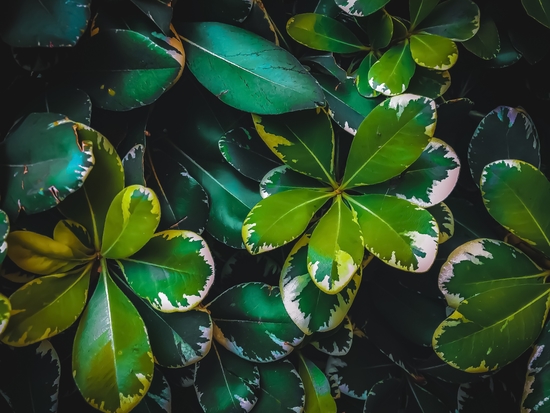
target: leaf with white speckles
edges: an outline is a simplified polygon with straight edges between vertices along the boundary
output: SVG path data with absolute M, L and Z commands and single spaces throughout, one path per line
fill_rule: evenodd
M 6 240 L 10 230 L 10 224 L 9 219 L 7 215 L 4 211 L 0 209 L 0 267 L 3 262 L 7 254 L 8 245 Z
M 367 16 L 379 10 L 385 6 L 390 0 L 335 0 L 336 4 L 345 12 L 350 15 L 359 17 L 363 16 Z
M 393 96 L 401 94 L 405 92 L 415 71 L 416 65 L 411 53 L 411 46 L 409 40 L 405 39 L 404 41 L 394 45 L 387 51 L 382 56 L 378 61 L 373 64 L 368 74 L 368 82 L 373 89 L 387 96 Z
M 312 338 L 311 344 L 320 351 L 326 354 L 334 356 L 342 356 L 348 353 L 351 348 L 353 341 L 353 325 L 350 318 L 347 315 L 337 328 L 327 333 L 317 333 Z
M 152 306 L 158 310 L 165 312 L 186 311 L 198 305 L 207 294 L 214 280 L 214 261 L 211 253 L 204 239 L 195 233 L 189 231 L 175 230 L 166 230 L 156 234 L 148 241 L 146 245 L 135 254 L 125 259 L 118 260 L 119 265 L 132 289 L 141 297 L 149 301 Z
M 277 193 L 293 189 L 306 188 L 316 188 L 320 189 L 329 187 L 327 185 L 315 179 L 294 171 L 286 165 L 281 165 L 268 172 L 262 179 L 260 183 L 260 193 L 263 199 Z
M 438 224 L 439 232 L 439 238 L 438 242 L 441 244 L 449 240 L 454 234 L 454 217 L 451 210 L 443 201 L 427 209 L 436 220 Z
M 280 359 L 290 354 L 303 339 L 304 335 L 288 315 L 282 302 L 279 287 L 272 287 L 263 283 L 254 282 L 239 284 L 227 290 L 212 301 L 207 307 L 211 314 L 214 324 L 214 339 L 236 355 L 248 360 L 263 363 Z
M 170 386 L 167 380 L 159 369 L 155 368 L 151 385 L 146 395 L 142 400 L 132 411 L 134 413 L 172 413 L 172 396 Z

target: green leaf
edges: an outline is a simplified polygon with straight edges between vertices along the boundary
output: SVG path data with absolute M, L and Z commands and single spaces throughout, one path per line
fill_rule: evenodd
M 313 337 L 313 341 L 310 342 L 316 349 L 326 354 L 334 356 L 342 356 L 348 353 L 351 348 L 353 340 L 353 325 L 349 316 L 346 316 L 343 321 L 339 324 L 337 328 L 327 333 L 316 333 Z
M 423 96 L 435 99 L 443 95 L 448 90 L 451 85 L 451 77 L 449 71 L 443 71 L 433 70 L 418 66 L 409 84 L 407 91 L 409 93 Z
M 454 66 L 458 58 L 458 49 L 456 45 L 453 41 L 441 36 L 427 33 L 419 33 L 411 36 L 410 41 L 411 55 L 415 62 L 420 66 L 437 70 L 447 70 Z
M 255 0 L 253 2 L 251 11 L 240 27 L 241 27 L 266 39 L 280 46 L 279 36 L 283 37 L 278 31 L 276 24 L 270 16 L 267 10 L 261 1 L 262 0 Z
M 327 213 L 320 219 L 312 233 L 308 249 L 308 271 L 317 287 L 327 294 L 334 294 L 340 292 L 354 276 L 359 269 L 364 253 L 362 233 L 356 215 L 344 202 L 339 194 Z
M 473 37 L 479 29 L 480 23 L 480 10 L 476 3 L 470 0 L 447 0 L 438 4 L 415 30 L 442 36 L 455 41 L 466 41 Z
M 490 289 L 464 300 L 458 307 L 435 331 L 433 339 L 433 347 L 437 355 L 450 365 L 466 372 L 485 372 L 501 368 L 516 359 L 531 346 L 540 333 L 548 311 L 550 288 L 550 284 L 521 284 Z
M 521 0 L 522 5 L 529 16 L 533 17 L 536 21 L 549 28 L 550 28 L 550 3 L 546 0 Z
M 302 174 L 294 171 L 288 165 L 282 165 L 271 170 L 264 176 L 260 183 L 260 193 L 262 198 L 266 198 L 276 193 L 293 189 L 306 188 L 329 189 L 326 184 Z
M 106 258 L 112 258 L 116 259 L 128 257 L 141 249 L 152 237 L 160 221 L 160 204 L 154 192 L 148 188 L 140 185 L 132 185 L 123 189 L 113 200 L 106 216 L 101 248 L 101 255 Z
M 432 99 L 406 94 L 385 100 L 370 113 L 361 124 L 353 141 L 348 158 L 341 188 L 351 188 L 361 185 L 369 185 L 385 181 L 399 174 L 416 161 L 429 143 L 435 128 L 436 112 L 435 103 Z
M 46 275 L 68 271 L 77 266 L 93 259 L 93 257 L 83 257 L 75 252 L 68 246 L 50 238 L 30 231 L 11 231 L 7 238 L 9 246 L 8 257 L 24 270 L 37 274 Z
M 301 235 L 315 214 L 334 194 L 323 190 L 303 189 L 294 189 L 275 194 L 258 202 L 251 210 L 244 221 L 242 228 L 242 237 L 248 251 L 253 254 L 257 254 L 271 250 L 287 244 Z
M 91 120 L 92 104 L 91 100 L 87 93 L 79 89 L 65 85 L 61 85 L 46 89 L 43 94 L 39 96 L 25 107 L 24 112 L 28 114 L 35 112 L 48 112 L 57 114 L 61 114 L 73 121 L 90 125 Z
M 124 174 L 121 160 L 112 144 L 101 134 L 83 124 L 76 123 L 76 132 L 81 146 L 87 141 L 92 142 L 95 164 L 81 189 L 63 201 L 58 208 L 66 217 L 84 226 L 92 238 L 95 250 L 100 250 L 100 240 L 102 239 L 106 215 L 112 200 L 124 188 Z
M 359 126 L 363 120 L 382 100 L 381 98 L 368 99 L 359 94 L 353 78 L 347 78 L 346 82 L 341 82 L 331 76 L 316 74 L 315 78 L 319 83 L 324 92 L 327 101 L 329 106 L 329 114 L 336 123 L 348 133 L 355 135 Z
M 170 386 L 167 380 L 159 369 L 155 369 L 150 387 L 146 395 L 142 400 L 132 411 L 135 413 L 172 413 L 172 396 Z
M 382 49 L 388 46 L 392 38 L 394 29 L 393 21 L 389 13 L 387 13 L 385 9 L 382 9 L 368 16 L 366 20 L 366 28 L 371 47 L 376 50 Z
M 4 211 L 0 209 L 0 268 L 7 254 L 8 245 L 6 240 L 10 230 L 10 224 L 9 219 L 7 215 Z
M 402 398 L 395 395 L 402 394 L 402 380 L 398 378 L 393 377 L 381 380 L 374 384 L 368 394 L 365 403 L 363 413 L 393 413 L 398 412 L 402 404 Z
M 441 268 L 438 284 L 447 301 L 448 305 L 456 309 L 464 300 L 481 293 L 488 292 L 494 289 L 499 288 L 530 284 L 539 284 L 544 282 L 545 277 L 549 275 L 550 271 L 542 269 L 520 250 L 504 242 L 485 238 L 481 238 L 466 243 L 455 249 L 449 256 Z
M 69 328 L 78 318 L 84 309 L 87 300 L 92 264 L 86 266 L 64 274 L 55 274 L 34 279 L 21 287 L 10 296 L 12 311 L 10 322 L 1 339 L 5 344 L 18 347 L 29 345 L 54 336 Z
M 136 144 L 131 148 L 121 160 L 124 170 L 125 181 L 126 185 L 141 185 L 146 186 L 144 174 L 144 167 L 145 145 L 141 144 Z
M 45 0 L 38 2 L 18 2 L 7 5 L 0 20 L 0 35 L 3 41 L 14 47 L 68 47 L 75 46 L 81 36 L 85 32 L 90 16 L 90 0 L 73 0 L 69 1 L 59 0 Z
M 548 349 L 548 344 L 550 336 L 549 328 L 550 326 L 547 322 L 542 332 L 534 344 L 533 349 L 528 362 L 527 367 L 524 390 L 521 405 L 522 411 L 530 412 L 531 411 L 539 411 L 542 413 L 548 411 L 548 379 L 550 363 L 550 359 Z
M 258 401 L 255 407 L 255 412 L 283 413 L 296 412 L 302 412 L 305 401 L 305 394 L 303 384 L 301 379 L 293 365 L 289 360 L 281 360 L 276 362 L 257 365 L 260 373 L 260 392 Z
M 372 98 L 378 96 L 380 93 L 374 90 L 369 83 L 369 78 L 368 74 L 371 68 L 378 59 L 375 52 L 371 51 L 361 62 L 360 66 L 355 73 L 355 82 L 358 93 L 367 98 Z
M 501 48 L 499 32 L 495 23 L 491 16 L 484 14 L 481 19 L 478 32 L 471 38 L 463 43 L 463 45 L 468 51 L 485 60 L 494 59 L 498 54 Z
M 192 23 L 178 26 L 182 39 L 186 44 L 187 65 L 191 71 L 204 86 L 225 103 L 236 108 L 249 112 L 261 114 L 276 114 L 314 108 L 323 102 L 322 92 L 312 77 L 290 53 L 268 41 L 243 29 L 221 23 L 207 22 L 205 23 Z M 211 73 L 223 73 L 223 76 L 211 76 Z M 270 65 L 264 65 L 267 60 Z
M 125 27 L 96 27 L 91 28 L 91 37 L 79 45 L 80 53 L 78 57 L 77 76 L 76 83 L 90 95 L 95 105 L 107 110 L 125 111 L 153 103 L 170 87 L 175 83 L 181 74 L 185 60 L 185 53 L 176 32 L 172 29 L 168 36 L 157 32 L 143 34 Z
M 303 339 L 304 335 L 288 315 L 282 302 L 279 287 L 274 287 L 258 282 L 240 284 L 230 288 L 214 299 L 207 307 L 211 314 L 214 324 L 214 338 L 226 348 L 235 354 L 247 360 L 263 363 L 278 360 L 290 354 Z
M 454 235 L 454 231 L 455 227 L 454 217 L 451 210 L 443 201 L 427 209 L 430 213 L 436 220 L 438 224 L 439 232 L 439 236 L 438 243 L 441 244 L 449 240 Z
M 126 413 L 136 406 L 145 395 L 150 385 L 153 373 L 154 364 L 148 337 L 143 321 L 135 308 L 108 275 L 105 260 L 102 260 L 102 272 L 96 288 L 80 320 L 73 347 L 72 366 L 74 380 L 84 399 L 95 408 L 107 413 Z
M 362 229 L 365 246 L 370 252 L 390 266 L 411 272 L 426 272 L 432 265 L 437 254 L 439 232 L 436 221 L 429 212 L 405 200 L 380 194 L 359 195 L 346 197 L 357 214 L 359 223 Z
M 3 332 L 5 331 L 9 321 L 12 307 L 9 299 L 2 294 L 0 294 L 0 336 L 1 338 Z
M 313 362 L 299 354 L 299 374 L 303 382 L 305 393 L 305 401 L 304 412 L 311 413 L 336 413 L 337 409 L 336 404 L 330 392 L 330 385 L 325 375 Z
M 317 108 L 317 110 L 303 111 L 276 116 L 264 116 L 252 115 L 255 127 L 259 135 L 272 152 L 288 166 L 296 171 L 320 180 L 335 187 L 334 160 L 334 135 L 330 119 L 326 111 Z
M 345 12 L 350 15 L 359 17 L 364 16 L 370 15 L 380 9 L 384 7 L 390 0 L 335 0 L 336 4 Z
M 374 193 L 392 195 L 409 201 L 424 208 L 436 205 L 444 200 L 452 192 L 459 178 L 460 164 L 458 156 L 452 148 L 444 142 L 433 137 L 418 159 L 400 175 L 392 180 L 369 186 L 354 188 L 360 193 Z
M 242 228 L 243 222 L 250 210 L 262 198 L 259 194 L 257 184 L 243 176 L 230 166 L 224 163 L 205 161 L 190 157 L 176 147 L 172 147 L 170 152 L 189 172 L 206 191 L 210 200 L 210 209 L 206 229 L 214 238 L 233 248 L 244 248 L 242 236 Z
M 374 63 L 368 73 L 369 83 L 373 89 L 387 96 L 392 96 L 402 94 L 407 88 L 415 70 L 416 66 L 411 54 L 410 42 L 407 39 L 395 45 L 394 45 L 387 51 L 382 56 L 378 61 Z
M 468 149 L 468 161 L 473 180 L 479 185 L 483 168 L 491 162 L 503 159 L 519 159 L 540 168 L 540 144 L 538 135 L 535 125 L 529 116 L 523 109 L 504 106 L 499 106 L 487 114 L 478 125 L 470 141 Z
M 322 73 L 327 75 L 331 75 L 336 78 L 341 82 L 345 82 L 348 76 L 346 70 L 343 69 L 335 59 L 334 53 L 320 53 L 316 51 L 310 51 L 300 58 L 302 62 L 306 62 L 309 66 L 313 66 L 313 68 L 317 68 Z
M 153 21 L 162 32 L 167 36 L 170 32 L 170 24 L 173 14 L 173 9 L 170 1 L 146 0 L 132 0 L 133 3 L 149 18 Z
M 235 355 L 224 348 L 213 343 L 209 355 L 197 363 L 194 384 L 201 406 L 205 413 L 237 413 L 250 412 L 257 402 L 260 385 L 260 374 L 257 366 Z
M 411 31 L 426 18 L 433 10 L 439 2 L 439 0 L 409 0 L 410 23 Z
M 146 184 L 158 195 L 161 209 L 160 221 L 158 229 L 163 230 L 172 229 L 189 230 L 201 234 L 205 229 L 209 211 L 209 203 L 207 194 L 200 184 L 190 175 L 184 166 L 160 151 L 150 151 L 151 158 L 149 164 L 151 172 Z
M 204 298 L 208 292 L 214 280 L 214 263 L 212 255 L 204 240 L 197 234 L 189 231 L 175 230 L 167 230 L 156 234 L 135 254 L 117 261 L 127 280 L 132 289 L 141 297 L 145 299 L 157 310 L 165 312 L 186 311 L 198 305 Z
M 353 344 L 349 352 L 345 355 L 339 357 L 331 356 L 328 359 L 325 371 L 328 376 L 336 375 L 340 391 L 348 396 L 359 399 L 365 400 L 369 391 L 374 384 L 380 380 L 391 377 L 392 375 L 399 374 L 400 370 L 398 366 L 381 352 L 377 347 L 364 337 L 355 335 L 353 340 Z
M 282 300 L 288 314 L 294 322 L 305 334 L 310 335 L 316 332 L 326 332 L 334 329 L 343 321 L 353 302 L 361 282 L 361 268 L 340 292 L 335 294 L 327 294 L 316 286 L 308 272 L 307 263 L 307 257 L 310 234 L 306 233 L 295 243 L 284 263 L 279 282 Z
M 74 253 L 75 257 L 82 258 L 92 258 L 95 252 L 92 246 L 90 237 L 85 227 L 71 220 L 61 220 L 55 226 L 53 234 L 53 240 L 54 240 L 69 247 Z
M 511 232 L 550 257 L 550 216 L 547 212 L 547 207 L 550 203 L 550 183 L 539 169 L 528 163 L 518 160 L 499 160 L 489 164 L 482 170 L 481 187 L 484 203 L 491 216 Z
M 354 34 L 342 23 L 330 17 L 320 14 L 312 13 L 296 14 L 288 20 L 286 27 L 288 33 L 295 41 L 312 49 L 332 52 L 337 53 L 352 53 L 367 49 Z
M 496 57 L 487 61 L 486 65 L 490 68 L 504 68 L 512 65 L 521 59 L 522 53 L 517 50 L 514 46 L 507 31 L 500 31 L 499 34 L 501 47 Z
M 13 222 L 23 208 L 28 215 L 52 208 L 83 185 L 94 165 L 95 154 L 89 142 L 75 142 L 75 124 L 59 114 L 51 113 L 32 113 L 17 122 L 10 130 L 7 136 L 0 144 L 0 168 L 1 206 Z M 49 142 L 45 147 L 42 142 Z

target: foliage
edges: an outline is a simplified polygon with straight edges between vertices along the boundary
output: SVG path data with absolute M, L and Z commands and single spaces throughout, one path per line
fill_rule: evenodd
M 548 358 L 550 291 L 550 183 L 548 176 L 550 5 L 548 1 L 515 0 L 506 6 L 483 0 L 209 0 L 44 0 L 7 3 L 0 17 L 4 99 L 0 151 L 0 387 L 0 411 L 5 412 L 261 412 L 524 412 L 548 410 Z

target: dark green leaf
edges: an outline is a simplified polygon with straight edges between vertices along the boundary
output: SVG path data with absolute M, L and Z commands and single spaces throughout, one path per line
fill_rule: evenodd
M 372 98 L 378 96 L 379 92 L 376 91 L 370 86 L 368 74 L 371 68 L 378 59 L 375 53 L 371 51 L 361 62 L 360 66 L 355 73 L 355 82 L 358 92 L 363 96 L 367 98 Z
M 410 14 L 411 30 L 412 30 L 426 18 L 433 10 L 439 2 L 439 0 L 409 0 L 409 10 Z
M 132 0 L 133 3 L 148 17 L 152 20 L 165 35 L 169 35 L 170 31 L 170 22 L 172 18 L 173 10 L 171 3 L 171 1 L 153 0 Z
M 388 46 L 392 38 L 394 29 L 393 25 L 393 21 L 390 15 L 386 11 L 385 9 L 382 9 L 368 16 L 366 20 L 366 27 L 371 47 L 376 50 L 382 49 Z
M 153 379 L 150 387 L 146 395 L 142 400 L 132 411 L 135 413 L 172 413 L 172 396 L 170 387 L 168 382 L 160 370 L 156 369 L 153 375 Z
M 548 411 L 548 385 L 550 361 L 549 348 L 548 344 L 550 336 L 550 326 L 547 322 L 542 332 L 534 344 L 533 349 L 528 362 L 525 382 L 525 386 L 521 405 L 522 411 L 532 411 L 544 413 Z
M 345 12 L 350 15 L 357 16 L 366 16 L 371 14 L 375 12 L 385 6 L 390 0 L 335 0 L 336 4 Z
M 340 323 L 337 328 L 330 332 L 326 333 L 318 333 L 314 335 L 311 344 L 320 351 L 326 354 L 334 356 L 342 356 L 348 353 L 352 345 L 353 339 L 353 325 L 350 318 L 346 316 L 343 322 Z
M 481 20 L 478 32 L 471 38 L 463 43 L 463 44 L 466 49 L 482 59 L 487 60 L 494 59 L 498 54 L 501 48 L 499 32 L 494 21 L 490 16 L 483 14 Z
M 282 165 L 271 170 L 264 176 L 260 183 L 260 193 L 263 199 L 277 193 L 293 189 L 306 188 L 316 188 L 320 189 L 324 188 L 328 189 L 327 185 L 317 180 L 297 172 L 296 172 L 286 165 Z
M 4 211 L 0 209 L 0 267 L 3 262 L 7 254 L 8 245 L 6 240 L 10 230 L 10 224 L 9 219 L 7 215 Z
M 336 77 L 340 82 L 345 82 L 347 78 L 347 73 L 336 61 L 335 57 L 333 53 L 327 53 L 321 54 L 315 51 L 310 52 L 312 53 L 308 53 L 302 57 L 301 56 L 301 61 L 305 62 L 309 64 L 313 63 L 314 67 L 319 69 L 323 73 Z
M 438 224 L 439 232 L 439 238 L 438 242 L 441 244 L 447 241 L 453 237 L 455 225 L 454 221 L 454 217 L 451 210 L 443 201 L 427 209 L 430 213 L 436 220 Z
M 441 71 L 428 69 L 420 66 L 416 68 L 416 69 L 407 89 L 408 93 L 419 95 L 435 99 L 443 95 L 448 90 L 451 85 L 451 77 L 449 71 Z
M 297 412 L 301 412 L 305 403 L 305 394 L 303 385 L 299 375 L 290 361 L 286 360 L 282 360 L 276 362 L 258 365 L 260 376 L 260 387 L 259 398 L 255 408 L 256 412 L 282 413 Z
M 471 0 L 447 0 L 438 4 L 429 15 L 422 22 L 417 28 L 417 30 L 445 37 L 455 41 L 465 41 L 473 37 L 479 29 L 480 21 L 480 11 L 478 5 Z
M 59 86 L 45 91 L 43 95 L 33 101 L 26 107 L 24 111 L 29 114 L 33 112 L 47 112 L 59 114 L 63 114 L 72 121 L 90 125 L 91 120 L 92 104 L 89 96 L 83 91 L 79 89 L 63 86 Z
M 520 0 L 523 6 L 528 15 L 532 17 L 537 21 L 550 29 L 550 3 L 546 0 Z
M 399 411 L 402 402 L 401 397 L 397 397 L 395 396 L 403 393 L 401 389 L 402 385 L 402 379 L 392 377 L 376 382 L 371 388 L 367 396 L 364 407 L 363 413 L 395 413 Z

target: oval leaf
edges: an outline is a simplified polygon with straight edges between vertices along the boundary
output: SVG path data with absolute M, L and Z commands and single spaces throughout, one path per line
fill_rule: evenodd
M 473 37 L 479 29 L 480 21 L 480 10 L 476 3 L 470 0 L 447 0 L 438 4 L 424 21 L 417 28 L 417 30 L 445 37 L 455 41 L 466 41 Z
M 531 0 L 520 0 L 527 14 L 546 27 L 550 28 L 550 13 L 549 6 L 550 6 L 546 0 L 537 0 L 539 1 Z
M 435 99 L 443 95 L 451 86 L 451 77 L 449 71 L 443 71 L 433 70 L 418 66 L 410 82 L 408 89 L 407 88 L 408 93 L 419 95 Z
M 261 392 L 257 403 L 255 407 L 257 412 L 281 413 L 298 412 L 302 412 L 305 402 L 305 394 L 303 384 L 300 377 L 291 362 L 287 360 L 281 360 L 276 362 L 263 364 L 259 364 Z
M 419 33 L 411 36 L 410 43 L 412 57 L 419 66 L 437 70 L 447 70 L 454 66 L 458 58 L 458 48 L 454 42 L 444 37 L 427 33 Z
M 337 412 L 337 406 L 332 396 L 329 381 L 321 370 L 311 361 L 300 354 L 299 357 L 299 374 L 303 382 L 305 393 L 305 401 L 304 412 L 312 412 L 335 413 Z
M 499 32 L 494 20 L 488 15 L 484 14 L 481 19 L 479 30 L 473 37 L 463 43 L 463 45 L 468 51 L 485 60 L 494 59 L 498 54 L 501 48 Z
M 374 63 L 368 73 L 368 81 L 371 88 L 387 96 L 392 96 L 402 94 L 406 90 L 415 71 L 416 65 L 412 57 L 409 40 L 407 39 L 393 46 L 387 51 L 386 51 L 378 61 Z
M 282 165 L 271 170 L 263 177 L 260 183 L 260 193 L 263 199 L 276 193 L 293 189 L 306 188 L 316 188 L 318 189 L 327 188 L 325 184 L 317 180 L 296 172 L 286 165 Z
M 371 86 L 369 82 L 369 77 L 368 75 L 371 68 L 378 59 L 375 53 L 371 51 L 361 62 L 359 67 L 355 73 L 355 82 L 358 93 L 367 98 L 372 98 L 378 96 L 379 92 L 375 91 Z
M 326 354 L 334 356 L 342 356 L 348 353 L 351 348 L 353 340 L 353 325 L 350 318 L 346 316 L 343 322 L 339 324 L 336 329 L 328 333 L 319 333 L 315 334 L 312 342 L 311 343 L 316 349 Z

